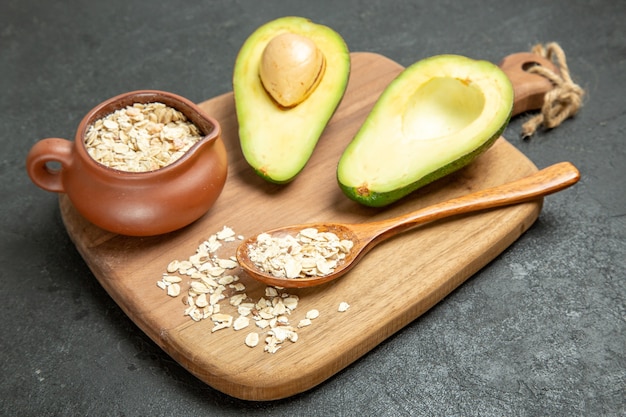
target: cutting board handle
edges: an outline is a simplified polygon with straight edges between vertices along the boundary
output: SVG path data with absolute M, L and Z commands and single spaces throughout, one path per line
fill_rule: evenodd
M 514 116 L 527 111 L 540 109 L 543 105 L 545 94 L 554 88 L 551 81 L 540 75 L 528 72 L 528 69 L 537 65 L 543 66 L 558 74 L 559 70 L 550 60 L 533 53 L 527 52 L 522 52 L 509 55 L 500 62 L 499 66 L 507 75 L 512 83 L 514 90 L 514 104 L 512 114 Z

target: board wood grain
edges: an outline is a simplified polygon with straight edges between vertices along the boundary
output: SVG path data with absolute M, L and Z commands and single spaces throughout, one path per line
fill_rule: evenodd
M 311 309 L 319 309 L 320 315 L 310 326 L 298 330 L 299 340 L 295 343 L 286 342 L 275 354 L 264 353 L 262 341 L 255 349 L 244 345 L 245 336 L 252 328 L 237 331 L 226 329 L 211 333 L 211 320 L 195 322 L 183 315 L 184 306 L 180 299 L 167 296 L 156 284 L 171 260 L 189 258 L 201 242 L 227 225 L 245 237 L 282 225 L 320 221 L 361 222 L 395 216 L 450 198 L 517 179 L 537 171 L 535 165 L 503 138 L 469 166 L 418 191 L 391 206 L 375 209 L 362 206 L 344 197 L 336 182 L 336 165 L 341 153 L 358 129 L 383 89 L 404 68 L 385 57 L 370 53 L 353 53 L 350 81 L 344 98 L 324 133 L 310 161 L 295 181 L 286 185 L 273 185 L 259 178 L 246 163 L 240 151 L 232 92 L 199 104 L 220 122 L 229 157 L 229 172 L 224 191 L 213 208 L 192 225 L 170 234 L 152 237 L 126 237 L 103 231 L 82 218 L 65 195 L 59 197 L 61 213 L 67 232 L 96 278 L 125 313 L 156 343 L 174 359 L 208 385 L 231 396 L 248 400 L 269 400 L 283 398 L 311 389 L 353 362 L 429 309 L 498 255 L 531 226 L 540 213 L 542 200 L 434 222 L 394 238 L 375 248 L 352 272 L 340 279 L 319 287 L 288 290 L 301 298 L 289 321 L 295 324 Z M 240 277 L 253 301 L 262 296 L 265 287 L 241 273 Z M 237 242 L 222 247 L 219 256 L 226 259 L 235 253 Z M 345 313 L 338 312 L 338 304 L 344 301 L 352 306 Z

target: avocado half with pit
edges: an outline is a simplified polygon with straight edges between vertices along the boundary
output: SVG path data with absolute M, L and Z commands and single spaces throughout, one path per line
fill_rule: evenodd
M 262 178 L 275 183 L 286 183 L 294 179 L 307 163 L 322 133 L 344 95 L 350 73 L 350 57 L 348 49 L 342 37 L 332 29 L 301 17 L 283 17 L 265 24 L 252 33 L 242 46 L 236 60 L 233 77 L 233 86 L 241 149 L 247 162 Z
M 456 55 L 439 55 L 419 61 L 407 68 L 387 86 L 355 136 L 345 150 L 338 163 L 337 178 L 340 187 L 348 197 L 367 206 L 380 207 L 394 202 L 423 186 L 455 171 L 468 164 L 492 145 L 504 130 L 511 116 L 514 98 L 512 86 L 508 78 L 500 68 L 489 62 Z

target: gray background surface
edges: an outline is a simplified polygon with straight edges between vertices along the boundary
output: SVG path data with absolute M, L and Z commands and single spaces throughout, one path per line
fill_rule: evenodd
M 488 416 L 613 416 L 626 414 L 625 306 L 626 122 L 626 4 L 623 0 L 528 1 L 524 0 L 420 1 L 154 1 L 4 0 L 0 6 L 0 271 L 0 415 L 31 416 L 299 415 L 376 416 L 429 415 Z M 284 15 L 300 15 L 332 27 L 342 35 L 352 51 L 374 51 L 405 65 L 434 54 L 455 53 L 498 62 L 509 53 L 529 50 L 534 43 L 559 42 L 567 54 L 572 76 L 587 90 L 584 107 L 576 118 L 524 142 L 519 136 L 524 116 L 513 119 L 504 136 L 541 168 L 566 159 L 575 163 L 583 174 L 576 187 L 547 198 L 540 219 L 522 238 L 438 305 L 340 373 L 312 390 L 285 400 L 258 403 L 235 400 L 203 384 L 167 356 L 128 319 L 97 282 L 65 233 L 57 205 L 57 197 L 34 186 L 25 174 L 24 159 L 30 147 L 40 139 L 53 136 L 71 138 L 82 116 L 97 103 L 125 91 L 147 88 L 173 91 L 198 103 L 231 90 L 231 75 L 237 50 L 252 31 L 265 22 Z

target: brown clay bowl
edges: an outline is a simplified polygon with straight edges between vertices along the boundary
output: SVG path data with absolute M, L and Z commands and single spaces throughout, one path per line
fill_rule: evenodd
M 42 139 L 32 147 L 27 156 L 26 167 L 31 180 L 39 187 L 48 191 L 66 194 L 79 213 L 89 221 L 105 230 L 124 235 L 137 236 L 148 236 L 166 233 L 185 227 L 205 214 L 213 205 L 221 193 L 227 177 L 227 160 L 225 147 L 221 139 L 221 129 L 218 121 L 206 114 L 194 103 L 176 94 L 153 90 L 141 90 L 118 95 L 96 106 L 83 118 L 78 127 L 74 141 L 57 138 Z M 202 136 L 184 155 L 174 162 L 156 170 L 144 172 L 133 172 L 115 169 L 96 162 L 88 153 L 84 140 L 88 128 L 96 121 L 115 111 L 136 103 L 147 103 L 160 102 L 179 111 L 198 128 Z

